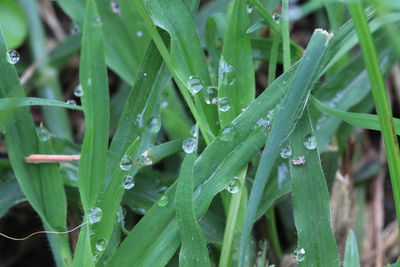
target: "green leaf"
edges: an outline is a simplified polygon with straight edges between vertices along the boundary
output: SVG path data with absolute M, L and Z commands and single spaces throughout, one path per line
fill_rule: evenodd
M 1 98 L 0 101 L 0 110 L 4 110 L 16 108 L 20 107 L 39 106 L 56 107 L 60 107 L 69 109 L 82 111 L 83 110 L 81 106 L 72 104 L 69 104 L 65 102 L 49 99 L 42 98 L 26 97 L 14 97 L 10 98 Z
M 181 240 L 182 243 L 179 255 L 179 265 L 184 267 L 197 266 L 201 267 L 204 266 L 211 266 L 205 238 L 201 230 L 195 214 L 193 199 L 193 171 L 196 158 L 196 149 L 191 153 L 186 154 L 181 167 L 175 197 L 175 204 Z M 197 139 L 196 141 L 196 147 L 197 145 Z
M 89 225 L 85 224 L 81 229 L 78 240 L 77 246 L 75 250 L 75 253 L 72 267 L 94 267 L 95 265 L 94 255 L 92 253 L 90 242 Z
M 345 250 L 344 261 L 343 266 L 346 267 L 358 267 L 360 266 L 360 262 L 358 248 L 356 237 L 353 231 L 349 230 L 347 238 Z
M 236 116 L 242 112 L 242 109 L 247 107 L 255 97 L 255 84 L 250 39 L 246 31 L 250 24 L 247 12 L 247 7 L 244 1 L 240 0 L 234 0 L 228 20 L 228 25 L 225 33 L 223 50 L 219 68 L 218 79 L 219 115 L 222 129 L 228 125 Z M 223 98 L 226 103 L 221 102 Z
M 3 33 L 6 45 L 9 49 L 13 49 L 18 47 L 22 44 L 26 37 L 28 32 L 28 27 L 26 18 L 22 8 L 19 3 L 11 0 L 2 0 L 0 3 L 0 26 L 3 30 Z
M 323 63 L 325 55 L 327 51 L 329 40 L 331 37 L 329 33 L 319 29 L 315 31 L 311 39 L 305 54 L 300 62 L 300 64 L 295 73 L 293 81 L 290 82 L 289 88 L 287 93 L 282 101 L 282 106 L 275 112 L 278 112 L 276 121 L 273 125 L 267 143 L 262 155 L 250 196 L 246 218 L 241 239 L 240 249 L 239 266 L 243 266 L 247 247 L 250 239 L 251 230 L 254 222 L 256 213 L 265 185 L 274 165 L 275 160 L 279 153 L 280 148 L 290 132 L 291 128 L 295 125 L 297 116 L 301 113 L 309 93 L 319 76 L 319 69 Z
M 101 191 L 105 177 L 105 170 L 107 157 L 109 120 L 109 102 L 107 72 L 105 63 L 103 39 L 101 22 L 96 5 L 94 0 L 88 0 L 85 12 L 85 19 L 83 29 L 81 58 L 80 63 L 80 83 L 82 87 L 83 94 L 81 98 L 84 111 L 85 121 L 85 131 L 81 153 L 81 157 L 79 167 L 79 177 L 78 182 L 83 206 L 85 210 L 92 207 L 96 207 L 96 203 Z
M 0 184 L 0 195 L 2 196 L 0 199 L 0 218 L 12 207 L 17 204 L 23 201 L 24 200 L 24 196 L 20 189 L 18 183 L 14 180 L 10 180 Z
M 299 266 L 339 266 L 339 258 L 335 239 L 332 231 L 329 198 L 329 194 L 320 161 L 319 152 L 315 142 L 316 142 L 309 115 L 306 109 L 289 139 L 292 153 L 289 159 L 292 185 L 292 194 L 294 217 L 298 238 L 297 257 L 300 262 Z

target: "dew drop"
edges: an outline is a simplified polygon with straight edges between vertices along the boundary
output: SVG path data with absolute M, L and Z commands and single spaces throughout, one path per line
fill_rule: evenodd
M 147 166 L 151 166 L 153 163 L 152 159 L 149 156 L 149 151 L 147 150 L 141 154 L 135 161 L 135 165 L 142 167 Z
M 94 208 L 89 208 L 87 213 L 88 221 L 89 219 L 89 224 L 94 224 L 101 221 L 102 215 L 102 210 L 98 207 L 92 207 Z
M 197 125 L 193 125 L 190 130 L 190 135 L 195 138 L 196 137 L 198 136 L 198 127 Z
M 20 58 L 20 57 L 19 53 L 15 50 L 8 50 L 7 55 L 7 60 L 9 63 L 14 65 L 15 64 L 19 62 Z
M 133 165 L 133 161 L 130 157 L 125 155 L 121 160 L 120 164 L 120 168 L 125 171 L 128 171 Z
M 75 23 L 72 23 L 70 27 L 70 34 L 72 35 L 76 35 L 80 34 L 80 28 L 79 24 Z
M 98 261 L 100 257 L 100 253 L 96 251 L 96 252 L 93 253 L 93 258 L 92 258 L 94 262 L 97 262 Z
M 281 15 L 279 13 L 275 13 L 272 15 L 272 19 L 278 24 L 279 24 L 281 19 Z
M 218 102 L 218 89 L 216 87 L 212 86 L 211 86 L 207 88 L 206 92 L 206 96 L 204 100 L 205 100 L 206 104 L 217 104 Z
M 247 13 L 250 14 L 253 12 L 253 6 L 252 8 L 249 4 L 247 7 Z
M 116 214 L 116 218 L 117 222 L 122 223 L 125 221 L 125 217 L 126 211 L 124 208 L 120 207 L 120 209 L 118 210 Z
M 204 88 L 204 83 L 200 76 L 194 75 L 192 76 L 190 76 L 189 79 L 187 83 L 189 89 L 192 94 L 196 94 L 201 90 Z
M 232 127 L 228 127 L 224 129 L 223 129 L 221 134 L 220 136 L 220 140 L 223 141 L 228 142 L 233 141 L 233 140 L 235 136 L 235 132 L 236 132 L 234 128 Z
M 76 101 L 72 99 L 70 99 L 66 101 L 66 104 L 70 105 L 74 105 L 75 106 L 76 105 Z
M 161 127 L 161 121 L 159 117 L 152 117 L 150 120 L 148 125 L 150 132 L 154 133 L 158 133 L 160 131 Z
M 135 185 L 135 180 L 133 176 L 128 175 L 124 177 L 123 184 L 122 185 L 124 189 L 132 189 Z
M 45 127 L 41 126 L 38 129 L 38 139 L 43 142 L 45 142 L 49 140 L 51 136 L 49 132 Z
M 157 205 L 161 207 L 163 207 L 167 205 L 169 201 L 169 200 L 168 196 L 164 195 L 157 201 Z
M 184 140 L 182 144 L 182 148 L 184 151 L 184 152 L 189 154 L 194 152 L 196 148 L 196 142 L 195 138 L 189 138 L 185 140 Z
M 316 149 L 317 147 L 317 141 L 315 135 L 309 134 L 307 136 L 306 134 L 304 141 L 304 145 L 307 149 L 312 150 Z
M 143 113 L 139 114 L 137 114 L 135 121 L 139 128 L 142 128 L 143 126 Z
M 290 157 L 292 154 L 292 150 L 290 146 L 288 145 L 282 148 L 280 153 L 281 157 L 286 159 Z
M 110 5 L 113 13 L 118 14 L 120 14 L 121 13 L 120 6 L 116 1 L 117 0 L 110 0 Z
M 103 239 L 99 239 L 96 243 L 95 246 L 98 251 L 104 251 L 106 248 L 107 244 L 107 240 Z
M 136 34 L 137 37 L 139 38 L 143 37 L 143 32 L 141 31 L 137 31 Z
M 241 183 L 239 178 L 237 177 L 235 177 L 231 180 L 230 180 L 226 189 L 227 189 L 227 191 L 233 194 L 238 193 L 240 191 Z
M 271 110 L 267 115 L 262 118 L 259 119 L 256 124 L 252 129 L 261 128 L 263 128 L 267 130 L 271 130 L 272 126 L 272 120 L 274 112 L 274 110 Z
M 234 85 L 236 81 L 236 71 L 234 67 L 226 62 L 223 58 L 221 58 L 219 68 L 219 82 L 226 85 Z
M 73 93 L 74 95 L 74 96 L 78 97 L 82 97 L 83 93 L 82 87 L 80 84 L 76 86 Z
M 221 97 L 223 98 L 219 98 L 218 102 L 218 106 L 220 111 L 224 112 L 228 111 L 231 107 L 230 103 L 227 97 Z
M 167 100 L 165 100 L 161 102 L 161 107 L 163 108 L 167 108 L 169 104 Z
M 304 261 L 306 256 L 306 252 L 304 248 L 298 248 L 300 249 L 296 249 L 293 253 L 294 256 L 296 261 L 299 262 L 300 262 Z
M 102 25 L 102 21 L 100 17 L 96 17 L 93 22 L 93 26 L 96 27 L 101 27 Z

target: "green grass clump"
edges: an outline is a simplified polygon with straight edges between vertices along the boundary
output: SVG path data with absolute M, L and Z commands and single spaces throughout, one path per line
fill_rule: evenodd
M 396 211 L 400 209 L 398 136 L 400 125 L 390 107 L 400 100 L 396 83 L 384 86 L 385 77 L 392 71 L 396 76 L 396 61 L 399 57 L 396 31 L 400 24 L 400 6 L 388 1 L 330 1 L 310 0 L 300 4 L 291 1 L 241 0 L 139 0 L 129 1 L 107 0 L 59 0 L 55 2 L 20 0 L 17 7 L 25 12 L 14 19 L 28 22 L 28 37 L 18 54 L 8 47 L 12 25 L 5 23 L 0 32 L 0 109 L 1 151 L 5 152 L 0 161 L 0 217 L 17 216 L 7 212 L 25 198 L 40 217 L 53 255 L 47 262 L 59 266 L 270 266 L 289 266 L 294 263 L 300 266 L 363 266 L 362 258 L 373 259 L 375 267 L 396 262 L 399 243 L 384 245 L 384 237 L 400 214 L 386 208 L 386 218 L 381 211 L 393 203 Z M 27 163 L 25 158 L 33 154 L 60 155 L 80 155 L 80 161 Z M 378 152 L 380 137 L 366 130 L 381 131 L 385 150 Z M 392 187 L 383 188 L 386 171 Z M 377 217 L 373 222 L 368 221 L 368 212 Z M 73 32 L 68 34 L 65 25 L 73 25 Z M 383 194 L 393 194 L 393 199 L 383 199 Z M 368 251 L 361 244 L 371 242 Z M 365 229 L 376 234 L 366 236 Z M 377 115 L 370 114 L 376 107 Z M 0 232 L 6 234 L 7 226 Z M 79 230 L 67 231 L 78 226 Z

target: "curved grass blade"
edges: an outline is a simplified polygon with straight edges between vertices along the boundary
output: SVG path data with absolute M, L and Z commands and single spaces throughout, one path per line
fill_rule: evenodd
M 359 256 L 358 247 L 355 234 L 352 230 L 349 230 L 346 243 L 344 259 L 343 267 L 359 267 L 360 265 L 360 261 Z
M 79 167 L 79 177 L 78 182 L 83 206 L 86 212 L 89 207 L 96 207 L 96 203 L 101 191 L 105 177 L 105 170 L 106 164 L 109 133 L 109 102 L 107 73 L 105 61 L 102 28 L 101 21 L 97 9 L 96 4 L 94 0 L 88 0 L 86 5 L 82 41 L 82 47 L 80 65 L 80 83 L 82 87 L 83 94 L 81 98 L 83 107 L 86 127 L 81 152 L 81 157 Z
M 319 71 L 324 59 L 328 46 L 331 35 L 325 31 L 319 29 L 315 31 L 312 37 L 305 53 L 296 72 L 283 101 L 283 105 L 280 109 L 264 150 L 262 155 L 250 196 L 247 215 L 241 239 L 240 249 L 239 266 L 242 267 L 244 263 L 246 250 L 250 239 L 251 231 L 262 194 L 268 178 L 272 170 L 275 160 L 278 155 L 281 146 L 285 140 L 286 136 L 290 133 L 290 128 L 294 124 L 299 113 L 301 113 L 310 91 L 315 82 L 319 76 Z
M 250 23 L 245 2 L 240 0 L 233 1 L 227 28 L 225 32 L 223 49 L 218 72 L 218 76 L 219 118 L 221 123 L 221 127 L 224 128 L 252 102 L 255 96 L 255 84 L 254 71 L 251 48 L 250 39 L 246 31 L 250 25 Z
M 20 107 L 39 106 L 53 107 L 57 107 L 75 110 L 83 111 L 83 109 L 80 105 L 69 104 L 61 101 L 43 98 L 27 97 L 14 97 L 10 98 L 1 98 L 0 101 L 0 110 L 4 110 L 16 108 Z
M 307 109 L 300 119 L 289 139 L 289 141 L 292 151 L 292 155 L 289 159 L 292 185 L 292 194 L 294 217 L 298 237 L 297 259 L 300 266 L 339 266 L 339 258 L 335 240 L 331 226 L 331 218 L 329 200 L 329 194 L 320 161 L 318 149 L 313 142 L 315 138 Z
M 196 266 L 200 267 L 207 266 L 211 266 L 206 242 L 204 235 L 201 230 L 195 214 L 193 199 L 193 172 L 197 149 L 191 153 L 187 153 L 183 161 L 178 180 L 175 197 L 175 204 L 181 240 L 181 247 L 179 255 L 179 266 L 187 267 Z M 197 137 L 196 139 L 196 148 L 197 146 Z
M 0 195 L 2 196 L 0 199 L 0 218 L 5 214 L 6 214 L 9 209 L 15 205 L 23 201 L 24 201 L 25 198 L 18 185 L 17 181 L 13 180 L 10 180 L 0 184 Z
M 312 103 L 321 111 L 328 113 L 344 121 L 353 126 L 367 129 L 381 131 L 381 127 L 380 125 L 378 116 L 376 115 L 362 113 L 358 113 L 348 112 L 336 109 L 331 108 L 321 102 L 313 96 L 311 98 Z M 393 118 L 394 125 L 396 134 L 400 136 L 400 119 Z

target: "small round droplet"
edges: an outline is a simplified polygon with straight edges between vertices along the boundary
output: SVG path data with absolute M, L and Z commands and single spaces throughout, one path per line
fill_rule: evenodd
M 101 27 L 102 25 L 102 21 L 100 17 L 96 17 L 93 22 L 93 26 L 96 27 Z
M 75 100 L 71 99 L 70 99 L 66 101 L 66 104 L 75 106 L 76 105 L 77 105 Z
M 190 135 L 195 138 L 196 137 L 198 136 L 198 130 L 197 126 L 198 127 L 197 125 L 193 125 L 190 130 Z
M 120 168 L 125 171 L 128 171 L 133 165 L 133 161 L 130 157 L 125 155 L 121 160 L 120 164 Z
M 281 157 L 286 159 L 290 157 L 292 154 L 292 150 L 290 146 L 288 145 L 282 148 L 280 153 Z
M 136 34 L 137 37 L 139 38 L 143 37 L 143 32 L 141 31 L 137 31 Z
M 253 7 L 249 5 L 247 7 L 247 13 L 250 14 L 253 12 Z
M 206 91 L 206 95 L 204 101 L 205 99 L 206 104 L 217 104 L 218 102 L 218 89 L 216 87 L 212 86 L 209 86 Z
M 146 150 L 134 161 L 135 165 L 142 167 L 147 166 L 151 166 L 153 163 L 152 159 L 150 158 L 148 154 L 149 154 L 149 150 Z
M 223 58 L 221 58 L 219 68 L 219 74 L 218 72 L 219 78 L 219 82 L 226 85 L 234 85 L 236 81 L 236 71 L 234 67 L 226 62 Z
M 273 20 L 278 24 L 279 24 L 281 19 L 281 15 L 278 13 L 274 13 L 272 16 Z
M 123 188 L 128 190 L 133 188 L 135 185 L 135 180 L 133 176 L 128 175 L 126 176 L 125 177 L 123 181 L 123 185 L 122 183 Z
M 228 127 L 224 129 L 223 129 L 221 134 L 220 136 L 220 140 L 227 142 L 233 141 L 233 140 L 235 136 L 235 129 L 232 127 Z
M 19 62 L 20 58 L 20 57 L 19 53 L 15 50 L 9 50 L 7 53 L 7 59 L 9 63 L 14 65 L 15 64 Z
M 196 148 L 196 142 L 195 138 L 189 138 L 185 140 L 184 140 L 182 144 L 182 148 L 184 151 L 184 152 L 189 154 L 194 152 Z
M 192 94 L 196 94 L 205 87 L 203 81 L 200 76 L 195 75 L 191 75 L 193 76 L 190 76 L 187 84 L 189 89 Z
M 118 14 L 120 14 L 121 13 L 120 6 L 116 1 L 117 0 L 110 0 L 110 5 L 113 13 Z
M 298 248 L 300 249 L 296 249 L 293 253 L 294 256 L 296 261 L 299 262 L 300 262 L 304 261 L 306 256 L 306 252 L 304 248 Z
M 102 210 L 98 207 L 92 207 L 94 208 L 89 208 L 87 213 L 88 221 L 89 219 L 89 224 L 94 224 L 101 221 L 102 215 Z
M 309 135 L 306 135 L 304 141 L 304 145 L 307 149 L 312 150 L 316 149 L 317 147 L 317 143 L 316 136 L 311 134 L 307 134 Z
M 100 253 L 96 251 L 96 252 L 93 253 L 93 258 L 92 258 L 94 262 L 97 262 L 100 258 Z
M 79 97 L 81 97 L 83 94 L 82 86 L 80 84 L 76 86 L 73 93 L 74 93 L 74 96 Z
M 157 205 L 161 207 L 163 207 L 167 205 L 169 201 L 169 200 L 168 196 L 164 195 L 157 201 Z
M 219 98 L 218 102 L 219 110 L 223 112 L 224 112 L 228 111 L 231 107 L 230 103 L 227 97 L 221 97 L 223 98 Z
M 51 136 L 49 132 L 45 127 L 42 126 L 38 128 L 38 139 L 43 142 L 45 142 L 49 140 Z
M 161 102 L 161 107 L 163 108 L 167 108 L 169 104 L 168 101 L 169 100 L 165 100 Z
M 124 208 L 120 207 L 121 208 L 117 211 L 116 218 L 117 222 L 122 223 L 125 221 L 126 210 Z
M 150 132 L 154 133 L 158 133 L 160 131 L 161 127 L 161 121 L 159 117 L 152 117 L 150 120 L 148 125 L 149 127 Z
M 79 24 L 75 23 L 72 23 L 70 29 L 70 34 L 72 35 L 76 35 L 80 34 L 80 28 Z
M 143 76 L 146 77 L 149 75 L 146 73 L 144 73 Z
M 103 239 L 100 239 L 97 241 L 95 246 L 98 251 L 104 251 L 106 248 L 107 244 L 107 240 Z
M 229 192 L 233 194 L 238 193 L 240 191 L 241 183 L 239 178 L 238 177 L 234 177 L 228 184 L 227 188 L 226 188 L 228 192 Z

